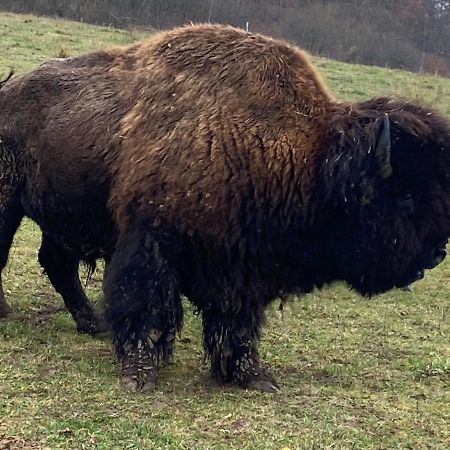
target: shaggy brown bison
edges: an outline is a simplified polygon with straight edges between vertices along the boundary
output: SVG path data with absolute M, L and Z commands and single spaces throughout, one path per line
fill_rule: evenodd
M 0 92 L 1 184 L 1 249 L 3 262 L 18 222 L 25 213 L 42 227 L 44 239 L 41 262 L 71 309 L 86 308 L 75 279 L 75 261 L 111 257 L 105 276 L 104 291 L 115 349 L 121 365 L 121 379 L 129 389 L 149 391 L 155 387 L 158 365 L 171 355 L 175 335 L 182 323 L 181 294 L 185 294 L 202 314 L 205 351 L 215 379 L 272 392 L 278 385 L 259 360 L 257 346 L 266 306 L 279 295 L 308 291 L 335 280 L 343 280 L 366 296 L 410 283 L 443 260 L 450 229 L 450 125 L 438 112 L 414 104 L 383 98 L 350 104 L 334 101 L 302 50 L 282 42 L 226 26 L 196 25 L 165 32 L 128 48 L 107 50 L 47 64 L 30 73 L 9 81 Z

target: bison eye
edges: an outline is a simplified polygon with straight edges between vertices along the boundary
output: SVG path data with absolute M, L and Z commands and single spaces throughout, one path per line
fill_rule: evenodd
M 399 209 L 407 213 L 413 213 L 415 210 L 415 206 L 414 197 L 412 193 L 409 192 L 396 196 L 395 201 Z

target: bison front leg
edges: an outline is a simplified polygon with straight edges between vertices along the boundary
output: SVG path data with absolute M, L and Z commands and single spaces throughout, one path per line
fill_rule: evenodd
M 107 330 L 103 320 L 96 316 L 87 298 L 81 285 L 78 272 L 79 264 L 78 258 L 68 249 L 54 240 L 50 235 L 44 232 L 38 256 L 39 261 L 44 270 L 55 289 L 61 296 L 67 308 L 71 314 L 76 324 L 78 331 L 90 334 L 94 334 Z
M 180 329 L 182 321 L 182 309 L 177 276 L 169 261 L 170 244 L 161 245 L 159 241 L 150 235 L 134 232 L 119 239 L 115 252 L 105 274 L 104 289 L 108 317 L 111 325 L 113 341 L 118 359 L 121 365 L 121 380 L 123 385 L 133 391 L 153 391 L 156 385 L 158 364 L 162 361 L 167 361 L 171 356 L 176 332 Z
M 212 376 L 220 382 L 229 383 L 236 383 L 242 387 L 267 392 L 275 392 L 279 390 L 278 384 L 271 374 L 263 367 L 257 349 L 261 325 L 264 320 L 263 310 L 249 311 L 242 309 L 235 313 L 227 313 L 211 310 L 203 311 L 203 323 L 204 345 L 207 357 L 211 359 L 211 368 Z

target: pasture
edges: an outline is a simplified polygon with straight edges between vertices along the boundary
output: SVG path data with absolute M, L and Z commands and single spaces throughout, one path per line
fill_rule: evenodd
M 0 322 L 0 449 L 151 449 L 320 449 L 333 448 L 378 449 L 399 448 L 422 449 L 446 449 L 450 447 L 450 304 L 449 261 L 445 261 L 414 286 L 413 293 L 397 290 L 369 299 L 360 298 L 343 285 L 338 284 L 291 301 L 281 313 L 276 302 L 268 312 L 268 322 L 263 334 L 261 354 L 281 384 L 282 392 L 274 395 L 218 386 L 210 380 L 203 359 L 199 319 L 185 301 L 185 327 L 176 342 L 175 361 L 162 370 L 157 390 L 151 395 L 126 393 L 118 384 L 118 371 L 108 341 L 77 334 L 73 322 L 36 262 L 40 232 L 30 221 L 25 220 L 16 236 L 4 277 L 5 292 L 15 311 L 11 317 Z M 71 55 L 108 45 L 126 44 L 146 34 L 141 30 L 125 31 L 57 20 L 0 13 L 0 74 L 12 67 L 19 72 L 29 69 L 51 57 Z M 391 94 L 429 102 L 450 116 L 450 80 L 394 70 L 345 64 L 316 57 L 315 62 L 338 98 L 354 99 Z M 100 269 L 87 284 L 90 297 L 98 301 L 101 291 L 101 273 Z

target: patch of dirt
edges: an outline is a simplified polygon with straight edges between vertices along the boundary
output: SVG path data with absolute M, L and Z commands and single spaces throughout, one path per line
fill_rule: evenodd
M 27 440 L 21 437 L 15 436 L 8 436 L 0 435 L 0 450 L 25 450 L 44 449 L 44 446 L 40 443 Z
M 44 325 L 48 321 L 56 314 L 64 311 L 65 310 L 64 306 L 58 305 L 60 306 L 52 305 L 47 305 L 34 311 L 30 317 L 26 321 L 30 326 L 35 327 L 40 327 Z M 1 446 L 0 449 L 1 450 Z

